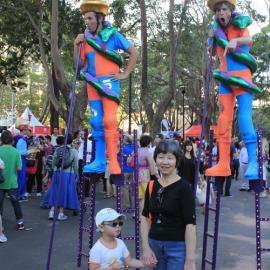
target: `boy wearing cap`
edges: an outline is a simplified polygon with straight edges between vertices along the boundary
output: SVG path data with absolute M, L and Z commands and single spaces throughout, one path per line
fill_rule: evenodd
M 92 128 L 92 135 L 95 141 L 96 147 L 95 160 L 90 164 L 83 167 L 83 173 L 104 173 L 106 170 L 106 152 L 109 160 L 109 169 L 111 175 L 117 175 L 121 174 L 121 170 L 117 160 L 117 144 L 119 135 L 117 130 L 118 126 L 117 115 L 118 106 L 120 102 L 120 81 L 127 78 L 134 68 L 136 61 L 138 57 L 138 53 L 134 46 L 105 19 L 109 9 L 109 5 L 107 0 L 83 0 L 80 7 L 86 27 L 85 33 L 77 36 L 74 42 L 74 54 L 76 58 L 80 42 L 82 46 L 80 61 L 80 65 L 84 67 L 81 71 L 81 76 L 87 83 L 87 90 L 89 103 L 91 110 L 91 115 L 90 124 Z M 124 71 L 120 73 L 120 69 L 123 65 L 123 59 L 118 50 L 124 51 L 130 56 Z
M 95 218 L 97 229 L 100 233 L 100 237 L 92 248 L 89 253 L 89 270 L 110 270 L 123 269 L 125 264 L 130 267 L 139 268 L 144 267 L 143 263 L 139 260 L 130 257 L 130 254 L 125 244 L 122 240 L 117 238 L 121 232 L 125 216 L 116 212 L 113 208 L 104 208 L 98 212 Z

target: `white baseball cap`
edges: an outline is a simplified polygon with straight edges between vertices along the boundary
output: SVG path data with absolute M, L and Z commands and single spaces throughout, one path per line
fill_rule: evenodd
M 118 212 L 111 208 L 105 208 L 101 210 L 96 214 L 95 221 L 97 227 L 103 223 L 104 222 L 114 221 L 120 217 L 126 218 L 125 217 L 125 215 L 121 214 L 118 213 Z

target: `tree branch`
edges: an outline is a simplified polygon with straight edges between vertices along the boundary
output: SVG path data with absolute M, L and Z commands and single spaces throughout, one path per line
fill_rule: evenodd
M 22 10 L 25 12 L 28 17 L 34 29 L 38 32 L 40 32 L 39 26 L 38 25 L 35 21 L 33 17 L 30 13 L 26 8 L 23 2 L 23 1 L 21 2 L 22 6 Z M 51 43 L 49 38 L 46 36 L 41 32 L 42 38 L 44 38 L 49 44 Z

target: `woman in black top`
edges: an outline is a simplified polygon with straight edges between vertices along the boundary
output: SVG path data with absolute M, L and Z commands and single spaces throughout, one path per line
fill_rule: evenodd
M 184 156 L 180 163 L 180 165 L 178 168 L 178 172 L 181 177 L 189 182 L 193 190 L 194 190 L 195 175 L 196 165 L 196 160 L 194 155 L 193 146 L 191 142 L 190 141 L 186 141 L 183 148 L 184 150 Z
M 162 141 L 157 147 L 154 154 L 154 158 L 161 175 L 158 180 L 153 182 L 152 188 L 148 185 L 146 192 L 144 208 L 142 213 L 141 222 L 141 229 L 143 249 L 143 260 L 145 265 L 149 267 L 156 267 L 157 270 L 195 270 L 196 223 L 195 212 L 195 204 L 193 192 L 188 182 L 181 178 L 177 173 L 177 168 L 181 159 L 179 146 L 171 141 Z

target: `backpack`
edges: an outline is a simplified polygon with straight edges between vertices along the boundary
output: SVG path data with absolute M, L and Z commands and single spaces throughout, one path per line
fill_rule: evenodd
M 148 185 L 149 191 L 149 201 L 150 201 L 152 194 L 153 187 L 154 183 L 154 180 L 150 180 L 149 183 L 149 187 Z M 148 220 L 150 227 L 152 223 L 152 214 L 153 213 L 149 212 L 149 217 L 148 215 L 149 220 Z
M 64 154 L 64 146 L 60 146 L 62 147 L 59 147 L 55 150 L 56 154 L 56 161 L 55 165 L 58 169 L 61 168 L 63 156 Z M 70 147 L 67 146 L 66 149 L 64 164 L 64 169 L 70 168 L 73 162 L 73 159 L 71 159 L 71 152 Z
M 53 155 L 48 155 L 46 159 L 46 170 L 48 171 L 52 171 L 53 168 L 52 167 Z
M 37 158 L 37 154 L 39 151 L 35 148 L 31 148 L 30 150 L 29 148 L 28 154 L 26 158 L 26 167 L 34 167 L 35 165 L 35 161 Z

